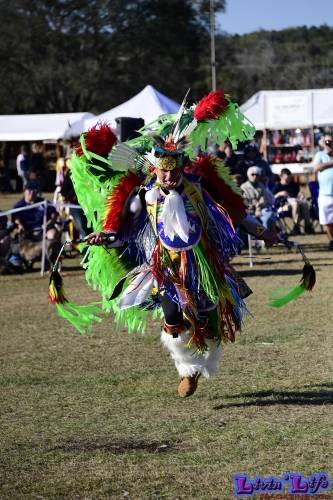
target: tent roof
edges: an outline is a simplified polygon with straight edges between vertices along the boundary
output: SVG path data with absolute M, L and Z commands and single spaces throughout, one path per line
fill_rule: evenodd
M 275 130 L 280 129 L 311 128 L 313 125 L 322 126 L 333 124 L 333 88 L 328 88 L 324 89 L 295 90 L 275 91 L 260 91 L 255 94 L 239 108 L 254 125 L 258 130 L 268 129 Z
M 21 141 L 52 140 L 56 140 L 62 138 L 68 138 L 80 135 L 83 130 L 84 120 L 95 116 L 91 113 L 81 112 L 75 113 L 40 114 L 20 115 L 0 115 L 0 141 Z
M 143 90 L 127 101 L 91 119 L 85 121 L 85 130 L 96 124 L 99 121 L 106 121 L 110 123 L 111 127 L 115 128 L 116 124 L 115 119 L 119 117 L 143 118 L 146 124 L 152 121 L 162 114 L 169 113 L 176 113 L 181 106 L 158 91 L 152 85 L 147 85 Z

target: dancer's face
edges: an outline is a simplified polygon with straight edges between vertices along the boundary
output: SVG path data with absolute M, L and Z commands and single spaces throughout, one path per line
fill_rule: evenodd
M 163 187 L 170 190 L 176 188 L 179 184 L 181 180 L 182 176 L 183 169 L 178 167 L 179 168 L 175 168 L 172 170 L 163 170 L 159 168 L 156 167 L 154 171 L 157 177 L 159 185 L 160 183 L 161 187 Z

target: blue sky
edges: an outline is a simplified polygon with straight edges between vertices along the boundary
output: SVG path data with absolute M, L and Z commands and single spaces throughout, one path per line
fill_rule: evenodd
M 227 0 L 227 8 L 225 13 L 217 16 L 216 23 L 222 30 L 232 34 L 240 34 L 247 33 L 261 29 L 274 30 L 278 30 L 294 26 L 319 26 L 323 24 L 333 25 L 333 0 L 231 0 Z

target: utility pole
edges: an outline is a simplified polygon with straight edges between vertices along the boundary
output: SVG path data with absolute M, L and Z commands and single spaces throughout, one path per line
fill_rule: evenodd
M 210 23 L 211 45 L 211 60 L 212 82 L 212 90 L 215 91 L 216 89 L 216 69 L 215 48 L 215 17 L 214 4 L 214 0 L 210 0 Z

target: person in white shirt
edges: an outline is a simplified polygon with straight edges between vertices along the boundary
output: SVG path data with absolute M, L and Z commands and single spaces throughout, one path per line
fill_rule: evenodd
M 323 149 L 317 152 L 313 161 L 314 171 L 318 174 L 319 190 L 318 204 L 319 210 L 319 223 L 324 226 L 329 240 L 329 250 L 333 252 L 333 141 L 331 135 L 325 135 L 320 139 L 319 144 Z
M 21 151 L 18 155 L 16 159 L 17 174 L 22 180 L 22 186 L 24 192 L 24 190 L 26 185 L 29 180 L 29 173 L 31 166 L 31 156 L 29 153 L 28 148 L 24 145 L 22 146 L 21 147 Z

